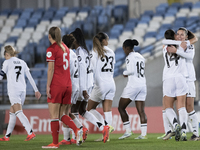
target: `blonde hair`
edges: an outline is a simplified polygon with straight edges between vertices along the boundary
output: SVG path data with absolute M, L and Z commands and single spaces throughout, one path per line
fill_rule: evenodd
M 8 45 L 4 47 L 5 51 L 4 52 L 4 56 L 6 52 L 7 53 L 10 54 L 11 57 L 13 57 L 17 54 L 19 53 L 17 52 L 16 52 L 14 48 L 10 45 Z
M 108 38 L 107 34 L 106 34 L 102 32 L 101 32 L 96 35 L 95 36 L 93 39 L 93 50 L 98 53 L 98 56 L 101 57 L 105 57 L 105 52 L 106 54 L 107 50 L 105 50 L 103 46 L 104 46 L 102 42 L 103 42 L 104 39 L 108 39 Z
M 62 45 L 61 32 L 60 28 L 58 27 L 51 27 L 49 30 L 49 34 L 51 35 L 52 39 L 56 41 L 56 42 L 64 52 L 66 51 L 64 46 Z

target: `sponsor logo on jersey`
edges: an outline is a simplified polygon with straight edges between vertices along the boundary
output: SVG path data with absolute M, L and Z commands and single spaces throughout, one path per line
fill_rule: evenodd
M 51 52 L 47 52 L 46 56 L 49 58 L 53 55 L 52 54 Z

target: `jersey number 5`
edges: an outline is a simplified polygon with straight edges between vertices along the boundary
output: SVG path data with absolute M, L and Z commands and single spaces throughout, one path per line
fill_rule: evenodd
M 19 74 L 20 76 L 22 67 L 20 66 L 14 66 L 16 67 L 14 68 L 19 70 L 15 73 L 17 74 L 16 77 L 16 82 L 18 82 Z
M 64 70 L 67 70 L 68 66 L 69 66 L 68 61 L 66 58 L 67 54 L 68 53 L 63 53 L 63 61 L 65 64 L 63 66 Z

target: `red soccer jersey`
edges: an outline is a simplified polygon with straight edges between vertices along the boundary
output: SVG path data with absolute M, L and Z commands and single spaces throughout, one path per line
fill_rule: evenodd
M 54 61 L 54 71 L 53 78 L 51 84 L 51 85 L 55 85 L 61 87 L 65 87 L 72 86 L 71 82 L 70 73 L 70 67 L 69 56 L 70 52 L 67 46 L 63 43 L 61 44 L 65 47 L 66 51 L 65 54 L 63 51 L 57 43 L 55 41 L 48 49 L 47 47 L 46 60 L 47 62 L 52 61 Z

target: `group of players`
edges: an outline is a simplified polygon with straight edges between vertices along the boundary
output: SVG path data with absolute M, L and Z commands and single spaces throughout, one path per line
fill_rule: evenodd
M 51 130 L 53 139 L 52 143 L 46 146 L 42 146 L 42 148 L 57 148 L 61 145 L 66 145 L 74 143 L 78 145 L 85 141 L 87 137 L 88 129 L 83 126 L 79 120 L 79 114 L 101 130 L 104 137 L 99 139 L 104 142 L 109 141 L 109 134 L 115 130 L 112 126 L 112 101 L 114 97 L 116 89 L 113 77 L 115 60 L 115 54 L 108 46 L 109 38 L 107 34 L 102 32 L 95 35 L 93 39 L 93 49 L 91 53 L 87 49 L 82 31 L 78 28 L 71 33 L 61 37 L 61 30 L 57 27 L 50 27 L 48 37 L 51 45 L 47 50 L 46 55 L 46 59 L 48 63 L 47 82 L 46 92 L 51 122 Z M 171 30 L 166 32 L 165 37 L 171 40 L 166 40 L 164 44 L 168 45 L 163 48 L 163 53 L 165 64 L 163 75 L 163 118 L 165 131 L 164 140 L 168 139 L 175 134 L 175 140 L 187 140 L 186 135 L 187 112 L 189 113 L 190 120 L 192 120 L 194 130 L 193 138 L 199 139 L 197 122 L 197 118 L 194 109 L 195 86 L 194 88 L 195 74 L 192 62 L 194 55 L 194 48 L 190 43 L 196 42 L 197 38 L 193 35 L 188 45 L 184 43 L 174 41 L 175 39 L 181 41 L 187 40 L 189 31 L 184 28 L 180 28 L 176 34 Z M 141 135 L 135 139 L 147 139 L 147 118 L 144 110 L 147 91 L 146 85 L 146 81 L 144 73 L 145 67 L 145 60 L 142 55 L 134 51 L 134 46 L 139 44 L 137 40 L 126 39 L 122 45 L 126 58 L 126 69 L 123 73 L 123 77 L 128 77 L 128 82 L 122 93 L 119 103 L 118 109 L 126 132 L 118 139 L 123 139 L 132 136 L 128 113 L 125 108 L 134 100 L 141 122 Z M 28 67 L 24 61 L 15 57 L 16 52 L 12 46 L 6 46 L 4 54 L 5 59 L 0 75 L 1 80 L 6 73 L 8 82 L 8 95 L 11 103 L 10 112 L 10 117 L 6 135 L 0 141 L 8 141 L 16 122 L 17 116 L 25 128 L 28 134 L 26 141 L 32 140 L 35 136 L 27 119 L 22 110 L 22 106 L 25 100 L 26 86 L 24 75 L 27 76 L 35 91 L 35 96 L 39 99 L 41 95 L 36 86 L 30 74 Z M 63 129 L 64 139 L 58 143 L 59 125 L 59 121 L 63 121 Z M 177 98 L 177 107 L 179 114 L 180 126 L 178 123 L 176 115 L 173 109 L 173 104 Z M 95 108 L 102 102 L 105 119 Z M 72 128 L 72 139 L 70 139 L 70 132 Z M 169 130 L 169 124 L 174 128 Z M 186 104 L 186 94 L 188 98 Z M 187 107 L 187 111 L 185 108 L 185 102 Z
M 165 38 L 168 40 L 163 40 L 163 44 L 167 45 L 163 49 L 163 55 L 165 64 L 163 72 L 163 121 L 164 125 L 165 133 L 161 138 L 167 141 L 171 136 L 175 136 L 175 141 L 187 141 L 186 131 L 187 127 L 187 121 L 191 122 L 193 130 L 193 134 L 190 139 L 191 140 L 195 141 L 199 140 L 198 119 L 194 109 L 194 99 L 196 94 L 194 81 L 196 80 L 194 67 L 193 63 L 193 59 L 195 54 L 194 43 L 198 40 L 196 36 L 190 31 L 183 27 L 178 29 L 177 34 L 172 30 L 167 30 L 165 33 Z M 178 123 L 176 114 L 173 108 L 174 102 L 176 103 L 176 108 L 178 112 L 180 125 Z

